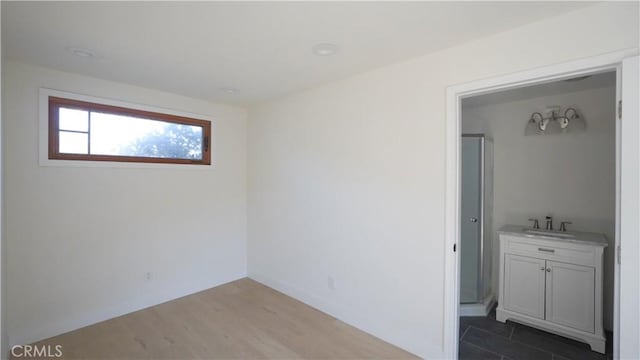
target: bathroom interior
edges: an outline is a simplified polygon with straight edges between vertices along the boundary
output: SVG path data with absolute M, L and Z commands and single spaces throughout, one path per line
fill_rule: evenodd
M 461 177 L 460 198 L 460 318 L 459 358 L 611 359 L 613 320 L 614 258 L 616 224 L 616 71 L 608 71 L 569 79 L 470 97 L 462 100 Z

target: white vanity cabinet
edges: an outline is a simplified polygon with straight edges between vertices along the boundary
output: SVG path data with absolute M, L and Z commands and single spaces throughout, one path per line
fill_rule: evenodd
M 519 313 L 534 317 L 540 319 L 544 319 L 545 303 L 545 260 L 531 257 L 508 254 L 505 257 L 504 298 L 499 303 L 500 305 L 504 304 L 504 308 Z
M 605 237 L 600 234 L 574 232 L 565 234 L 544 233 L 536 234 L 527 233 L 523 227 L 507 225 L 499 231 L 500 247 L 499 292 L 499 301 L 496 316 L 498 321 L 512 320 L 588 343 L 594 351 L 605 353 L 605 340 L 602 321 L 603 277 L 602 273 L 604 249 L 607 245 Z

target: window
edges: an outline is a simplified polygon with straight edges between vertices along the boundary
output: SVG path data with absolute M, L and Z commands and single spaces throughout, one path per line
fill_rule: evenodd
M 50 96 L 48 100 L 49 114 L 49 132 L 48 145 L 49 159 L 99 161 L 188 164 L 210 165 L 210 151 L 211 125 L 209 121 L 82 101 Z

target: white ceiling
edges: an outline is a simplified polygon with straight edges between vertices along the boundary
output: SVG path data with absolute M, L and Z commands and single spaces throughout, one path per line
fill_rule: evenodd
M 547 96 L 551 96 L 607 87 L 615 87 L 616 83 L 616 74 L 614 70 L 602 73 L 594 74 L 587 77 L 580 77 L 568 80 L 555 81 L 547 83 L 486 94 L 463 99 L 462 104 L 463 108 L 500 104 Z
M 288 2 L 2 2 L 2 35 L 5 55 L 10 59 L 111 80 L 148 87 L 219 102 L 245 105 L 270 99 L 354 74 L 468 41 L 587 6 L 585 2 Z M 313 55 L 311 49 L 316 43 L 334 43 L 340 47 L 337 55 L 324 57 Z M 81 58 L 68 51 L 70 47 L 86 48 L 98 55 L 92 58 Z M 238 88 L 237 94 L 228 94 L 220 88 Z

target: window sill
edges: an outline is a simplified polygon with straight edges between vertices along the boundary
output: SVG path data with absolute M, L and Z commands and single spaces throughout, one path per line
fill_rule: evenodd
M 156 169 L 174 169 L 197 170 L 212 170 L 215 168 L 214 164 L 207 165 L 197 164 L 181 164 L 159 163 L 147 163 L 125 162 L 97 161 L 69 160 L 49 159 L 45 157 L 39 160 L 39 165 L 42 167 L 72 167 L 95 168 L 133 168 Z

